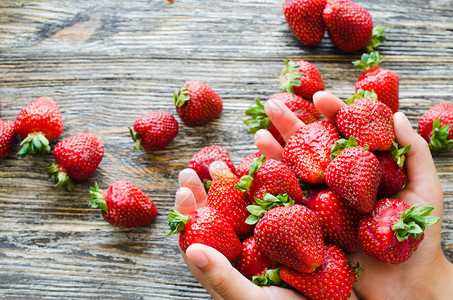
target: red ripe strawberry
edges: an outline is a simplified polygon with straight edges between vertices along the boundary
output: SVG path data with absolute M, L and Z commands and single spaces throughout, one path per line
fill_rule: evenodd
M 373 153 L 360 147 L 352 146 L 344 149 L 331 161 L 326 170 L 326 182 L 330 188 L 338 194 L 342 198 L 353 208 L 362 213 L 369 213 L 373 208 L 377 198 L 377 193 L 381 176 L 381 171 L 379 161 Z
M 302 182 L 310 184 L 323 184 L 325 181 L 325 170 L 330 161 L 331 149 L 335 142 L 341 137 L 335 126 L 331 122 L 323 120 L 309 124 L 298 129 L 294 135 L 289 140 L 283 151 L 282 160 L 294 173 Z
M 423 114 L 418 123 L 418 132 L 428 143 L 431 150 L 439 152 L 450 150 L 453 146 L 453 105 L 450 103 L 439 103 Z
M 307 124 L 315 122 L 319 119 L 320 113 L 312 102 L 308 101 L 297 95 L 291 93 L 281 92 L 282 93 L 277 93 L 271 96 L 269 100 L 273 99 L 281 101 L 303 122 Z M 256 98 L 256 107 L 253 107 L 245 111 L 245 114 L 251 117 L 243 122 L 251 127 L 248 132 L 254 134 L 260 129 L 267 129 L 282 146 L 284 147 L 286 143 L 278 130 L 271 122 L 264 109 L 264 105 Z
M 384 151 L 388 150 L 392 145 L 395 139 L 393 124 L 393 113 L 389 107 L 375 99 L 376 94 L 365 91 L 359 91 L 356 95 L 346 101 L 348 104 L 342 107 L 338 112 L 336 116 L 337 123 L 336 124 L 340 133 L 347 139 L 354 137 L 360 147 L 367 147 L 371 151 L 379 150 Z
M 358 238 L 358 225 L 362 215 L 355 210 L 349 207 L 334 191 L 329 188 L 308 195 L 306 206 L 315 212 L 321 225 L 321 227 L 325 244 L 331 244 L 339 247 L 346 252 L 353 252 L 357 251 L 359 247 Z
M 235 173 L 235 168 L 234 163 L 229 154 L 227 150 L 221 146 L 215 145 L 211 145 L 203 148 L 196 153 L 192 156 L 189 162 L 188 167 L 194 170 L 198 175 L 202 181 L 210 180 L 211 178 L 209 171 L 209 167 L 212 163 L 216 161 L 220 161 L 225 162 L 232 172 Z
M 276 196 L 280 194 L 287 194 L 295 203 L 302 204 L 304 198 L 304 194 L 300 187 L 297 179 L 293 172 L 282 162 L 272 159 L 266 159 L 265 155 L 263 155 L 252 162 L 250 169 L 249 175 L 244 175 L 240 180 L 240 184 L 236 187 L 244 192 L 249 190 L 251 197 L 261 199 L 268 193 Z
M 91 196 L 88 201 L 92 208 L 101 208 L 104 219 L 109 223 L 115 226 L 128 227 L 134 227 L 146 225 L 152 222 L 158 214 L 158 210 L 152 200 L 146 195 L 136 186 L 130 182 L 125 180 L 121 180 L 111 185 L 107 191 L 102 191 L 97 185 L 93 188 L 90 189 Z
M 352 285 L 357 277 L 354 269 L 349 264 L 342 250 L 335 246 L 326 244 L 324 252 L 324 259 L 321 265 L 313 273 L 301 273 L 284 266 L 280 269 L 280 276 L 283 281 L 299 291 L 310 299 L 315 300 L 345 300 L 349 298 L 352 290 Z
M 394 142 L 394 144 L 389 151 L 378 151 L 374 152 L 375 156 L 378 158 L 381 168 L 382 173 L 379 187 L 377 197 L 377 199 L 387 198 L 392 196 L 402 189 L 405 185 L 407 181 L 407 174 L 406 170 L 404 166 L 405 157 L 405 153 L 410 149 L 411 145 L 409 145 L 403 148 L 398 148 L 398 144 Z
M 174 93 L 174 103 L 178 114 L 182 121 L 191 125 L 196 125 L 205 123 L 214 119 L 220 115 L 223 109 L 222 101 L 220 96 L 208 86 L 204 83 L 198 81 L 190 80 L 185 82 L 179 90 Z
M 170 112 L 162 110 L 156 110 L 140 116 L 134 123 L 133 129 L 129 128 L 130 133 L 132 138 L 136 143 L 135 149 L 139 150 L 144 149 L 148 151 L 156 151 L 165 148 L 169 142 L 175 138 L 178 133 L 178 124 L 175 118 Z
M 273 269 L 279 267 L 278 263 L 274 262 L 266 255 L 261 252 L 256 244 L 255 237 L 251 236 L 245 240 L 242 244 L 242 253 L 238 259 L 236 265 L 235 265 L 239 272 L 247 278 L 251 280 L 253 276 L 259 276 L 268 269 Z
M 236 260 L 242 254 L 242 245 L 237 235 L 234 231 L 230 223 L 226 220 L 224 216 L 211 207 L 201 207 L 194 211 L 189 215 L 183 215 L 171 208 L 172 213 L 167 216 L 168 221 L 171 231 L 166 235 L 180 233 L 179 242 L 181 249 L 185 252 L 189 246 L 196 243 L 200 243 L 214 248 L 220 252 L 230 261 Z
M 325 29 L 325 25 L 323 19 L 323 10 L 327 0 L 285 0 L 283 7 L 283 11 L 287 22 L 294 35 L 303 43 L 307 45 L 314 45 L 320 42 L 324 35 Z
M 253 226 L 245 223 L 245 221 L 250 214 L 247 209 L 247 206 L 251 204 L 248 194 L 241 191 L 234 187 L 239 183 L 239 178 L 229 170 L 222 170 L 217 173 L 213 179 L 209 189 L 207 201 L 207 206 L 214 208 L 228 220 L 239 237 L 240 236 L 245 236 L 250 235 L 253 231 Z
M 273 260 L 300 272 L 312 272 L 322 263 L 324 254 L 324 246 L 321 228 L 315 213 L 303 205 L 296 204 L 291 206 L 279 206 L 269 210 L 257 224 L 254 231 L 254 235 L 259 249 Z
M 384 198 L 378 201 L 372 212 L 360 221 L 358 238 L 362 249 L 366 254 L 384 263 L 397 264 L 401 263 L 409 259 L 416 250 L 424 237 L 424 231 L 425 227 L 436 224 L 440 218 L 430 215 L 434 207 L 415 205 L 411 207 L 406 203 L 397 199 Z
M 354 66 L 362 69 L 365 73 L 355 82 L 355 89 L 357 93 L 360 90 L 375 91 L 378 100 L 386 105 L 391 109 L 393 113 L 397 112 L 399 107 L 399 78 L 397 74 L 391 70 L 380 68 L 380 65 L 384 59 L 384 56 L 380 56 L 378 51 L 367 54 L 365 53 L 361 56 L 361 60 L 353 61 Z
M 258 158 L 262 155 L 260 152 L 254 152 L 246 157 L 241 161 L 236 169 L 236 175 L 240 178 L 245 175 L 249 175 L 250 167 L 250 166 L 253 161 L 254 160 Z
M 1 120 L 0 121 L 0 159 L 2 159 L 6 157 L 11 151 L 12 146 L 16 135 L 15 127 L 15 123 L 11 121 Z
M 325 89 L 325 85 L 321 75 L 314 65 L 313 65 L 307 61 L 302 60 L 296 61 L 298 62 L 284 60 L 285 65 L 280 76 L 280 88 L 283 92 L 293 93 L 307 100 L 312 100 L 313 94 L 317 92 Z
M 373 23 L 372 18 L 368 11 L 354 2 L 347 0 L 327 0 L 327 2 L 323 12 L 323 18 L 326 25 L 329 37 L 332 43 L 341 50 L 345 52 L 352 52 L 363 49 L 369 45 L 370 45 L 372 39 Z
M 88 179 L 94 172 L 102 160 L 104 153 L 104 146 L 98 141 L 97 137 L 86 134 L 82 134 L 66 138 L 57 143 L 53 151 L 53 156 L 57 164 L 48 164 L 47 169 L 50 176 L 55 175 L 56 186 L 70 191 L 74 188 L 70 178 L 81 180 Z
M 43 155 L 50 151 L 49 141 L 50 142 L 59 137 L 63 130 L 63 121 L 59 110 L 54 100 L 44 97 L 40 97 L 20 111 L 15 121 L 16 131 L 22 140 L 22 147 L 18 154 L 20 156 L 24 156 L 29 153 L 35 156 Z

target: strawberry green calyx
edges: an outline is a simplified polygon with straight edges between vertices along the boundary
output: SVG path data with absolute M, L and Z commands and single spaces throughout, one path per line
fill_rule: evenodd
M 295 202 L 287 194 L 279 195 L 275 196 L 267 192 L 262 199 L 257 198 L 255 197 L 256 204 L 250 205 L 247 206 L 247 210 L 252 214 L 246 219 L 245 223 L 251 225 L 256 224 L 266 213 L 268 211 L 278 206 L 292 206 Z
M 252 134 L 256 133 L 259 129 L 268 129 L 271 124 L 271 122 L 269 118 L 266 114 L 264 108 L 264 106 L 259 99 L 255 99 L 256 106 L 248 109 L 244 112 L 247 116 L 250 116 L 250 118 L 245 120 L 243 124 L 250 126 L 248 133 Z
M 370 53 L 363 53 L 360 60 L 353 61 L 352 64 L 356 67 L 360 68 L 361 69 L 365 72 L 376 68 L 382 63 L 385 58 L 385 56 L 380 56 L 379 52 L 378 51 L 374 51 Z
M 187 90 L 187 84 L 186 84 L 174 93 L 174 103 L 176 107 L 182 107 L 186 102 L 190 100 L 190 96 L 188 91 Z
M 246 192 L 250 187 L 253 182 L 254 176 L 266 159 L 266 157 L 264 154 L 259 157 L 254 159 L 251 163 L 249 169 L 249 174 L 245 175 L 240 178 L 240 182 L 234 186 L 236 190 L 237 189 L 243 192 Z
M 174 209 L 170 209 L 170 213 L 167 217 L 168 224 L 171 230 L 166 236 L 176 234 L 182 231 L 189 220 L 189 216 L 188 215 L 184 215 Z
M 304 75 L 304 74 L 299 71 L 298 70 L 298 66 L 299 67 L 296 62 L 292 61 L 284 60 L 285 64 L 285 66 L 280 76 L 280 80 L 279 87 L 282 91 L 290 93 L 294 93 L 294 87 L 298 87 L 302 84 L 299 78 Z
M 55 186 L 63 191 L 72 191 L 74 187 L 74 186 L 68 174 L 61 170 L 60 170 L 56 164 L 52 163 L 47 165 L 46 168 L 48 172 L 50 179 L 53 175 L 55 178 L 55 182 L 56 182 Z
M 103 192 L 99 187 L 97 183 L 96 182 L 95 187 L 91 187 L 90 190 L 91 197 L 88 200 L 89 205 L 90 203 L 91 208 L 101 208 L 103 211 L 108 212 L 108 207 L 106 202 L 104 199 Z
M 409 150 L 411 148 L 411 144 L 408 145 L 402 148 L 399 147 L 399 144 L 394 141 L 393 142 L 393 143 L 389 150 L 391 154 L 393 160 L 397 163 L 398 167 L 402 168 L 404 165 L 405 159 L 405 155 Z
M 434 207 L 427 206 L 419 204 L 415 204 L 403 213 L 397 223 L 392 226 L 392 229 L 395 233 L 397 238 L 400 242 L 405 240 L 411 236 L 414 238 L 419 239 L 422 235 L 426 227 L 434 225 L 439 221 L 439 217 L 432 216 L 430 215 L 434 208 Z
M 429 148 L 434 151 L 437 152 L 442 152 L 447 151 L 453 148 L 453 139 L 448 139 L 448 137 L 450 129 L 451 124 L 447 124 L 441 127 L 440 126 L 440 121 L 438 118 L 433 121 L 433 128 L 429 144 Z
M 43 133 L 39 132 L 35 132 L 28 135 L 21 143 L 22 148 L 20 150 L 17 154 L 19 156 L 23 157 L 27 155 L 27 154 L 31 154 L 34 156 L 42 156 L 49 152 L 50 152 L 51 148 L 50 148 L 48 139 L 45 137 Z
M 377 94 L 373 91 L 375 90 L 370 91 L 366 91 L 362 89 L 359 89 L 354 96 L 353 96 L 345 101 L 346 104 L 349 104 L 354 103 L 355 100 L 363 98 L 367 98 L 377 100 Z
M 349 266 L 353 269 L 355 277 L 355 281 L 353 282 L 358 282 L 358 279 L 363 272 L 363 268 L 360 265 L 358 261 L 355 263 L 348 261 L 347 261 Z
M 387 38 L 383 35 L 385 31 L 386 27 L 382 25 L 378 25 L 374 27 L 372 31 L 372 37 L 366 49 L 367 52 L 371 52 L 382 44 L 386 39 Z
M 348 140 L 342 138 L 336 141 L 332 147 L 331 154 L 330 159 L 331 157 L 331 160 L 335 159 L 344 149 L 354 147 L 359 147 L 359 146 L 356 140 L 352 135 Z M 368 146 L 365 146 L 364 149 L 368 150 Z
M 132 138 L 136 144 L 134 148 L 136 150 L 143 150 L 143 148 L 141 144 L 141 140 L 139 135 L 138 134 L 133 128 L 129 127 L 128 126 L 129 132 Z
M 285 287 L 290 287 L 281 279 L 280 274 L 281 267 L 279 268 L 266 270 L 263 275 L 257 276 L 253 276 L 252 279 L 252 283 L 253 283 L 259 286 L 269 286 L 269 285 Z

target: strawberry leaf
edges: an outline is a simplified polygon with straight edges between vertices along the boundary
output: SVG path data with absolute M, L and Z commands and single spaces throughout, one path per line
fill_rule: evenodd
M 27 136 L 21 143 L 22 148 L 20 150 L 17 154 L 19 156 L 23 157 L 27 155 L 27 154 L 31 154 L 34 156 L 42 156 L 49 152 L 50 152 L 51 148 L 50 148 L 48 139 L 41 133 L 39 132 L 37 133 L 32 133 Z
M 363 53 L 360 60 L 353 61 L 352 64 L 356 67 L 360 68 L 361 69 L 365 72 L 375 68 L 379 66 L 382 62 L 384 60 L 385 56 L 380 56 L 379 51 L 375 51 L 368 54 L 369 53 Z
M 405 155 L 410 149 L 411 148 L 411 144 L 408 145 L 402 148 L 400 148 L 399 144 L 394 141 L 393 141 L 392 145 L 389 149 L 392 159 L 395 161 L 398 166 L 398 167 L 402 168 L 404 166 L 405 158 L 406 158 Z
M 97 183 L 95 183 L 95 187 L 91 187 L 90 190 L 91 197 L 88 200 L 89 205 L 90 203 L 91 208 L 101 208 L 103 211 L 108 212 L 108 206 L 104 199 L 103 194 L 103 192 L 99 187 Z
M 174 93 L 174 105 L 177 107 L 182 107 L 185 103 L 186 102 L 190 100 L 190 96 L 188 91 L 187 90 L 187 85 L 186 83 L 183 87 Z
M 280 194 L 275 196 L 267 192 L 262 199 L 256 198 L 255 199 L 256 204 L 250 205 L 247 206 L 247 210 L 252 214 L 246 219 L 245 223 L 251 225 L 255 224 L 264 216 L 266 212 L 278 206 L 289 206 L 294 205 L 294 201 L 286 194 Z
M 268 129 L 271 124 L 271 122 L 269 118 L 266 114 L 264 108 L 264 106 L 259 99 L 255 99 L 256 106 L 248 109 L 245 112 L 246 115 L 250 116 L 250 118 L 245 120 L 243 124 L 250 126 L 248 133 L 252 134 L 256 133 L 259 129 Z
M 331 152 L 331 157 L 330 155 L 331 160 L 332 160 L 340 154 L 344 149 L 354 147 L 359 147 L 359 146 L 356 140 L 353 136 L 350 136 L 348 140 L 342 138 L 336 141 L 332 147 Z M 368 150 L 368 146 L 365 146 L 364 149 Z
M 129 127 L 128 126 L 129 132 L 132 138 L 136 143 L 136 144 L 134 148 L 136 150 L 143 150 L 141 143 L 141 140 L 139 135 L 133 128 Z
M 259 157 L 254 159 L 251 163 L 249 169 L 249 175 L 245 175 L 240 178 L 240 182 L 233 187 L 243 192 L 245 192 L 249 189 L 253 182 L 254 178 L 254 176 L 266 159 L 266 157 L 264 154 Z
M 354 103 L 355 100 L 363 98 L 367 98 L 377 100 L 377 95 L 374 91 L 373 89 L 370 93 L 370 91 L 366 91 L 362 89 L 358 89 L 360 90 L 357 90 L 356 94 L 354 95 L 350 98 L 346 100 L 345 101 L 346 104 L 349 104 Z
M 386 39 L 387 38 L 383 35 L 386 29 L 386 27 L 382 25 L 376 25 L 372 30 L 372 37 L 369 43 L 366 48 L 367 53 L 368 52 L 371 52 L 382 44 Z
M 267 286 L 271 285 L 275 286 L 288 287 L 288 284 L 283 281 L 280 276 L 280 272 L 281 268 L 277 268 L 275 269 L 269 269 L 265 271 L 263 275 L 259 276 L 253 276 L 252 279 L 252 283 L 253 283 L 260 286 Z
M 431 137 L 429 143 L 429 148 L 434 151 L 437 152 L 442 152 L 447 151 L 453 148 L 453 139 L 448 139 L 449 134 L 450 130 L 450 124 L 447 124 L 441 127 L 440 126 L 440 121 L 438 118 L 433 121 L 433 129 L 431 135 Z
M 189 216 L 188 215 L 184 215 L 180 213 L 174 209 L 170 209 L 170 213 L 167 217 L 168 224 L 171 230 L 170 232 L 165 235 L 169 235 L 176 234 L 182 231 L 189 220 Z
M 68 174 L 60 170 L 56 164 L 48 164 L 46 167 L 47 170 L 50 178 L 55 175 L 55 179 L 56 185 L 54 186 L 61 188 L 62 191 L 72 191 L 74 187 L 74 186 Z
M 299 67 L 296 62 L 292 61 L 284 60 L 285 66 L 282 71 L 280 77 L 279 87 L 282 91 L 290 93 L 294 93 L 294 87 L 298 87 L 302 84 L 301 83 L 300 77 L 305 75 L 297 69 L 299 68 Z
M 395 233 L 397 238 L 400 242 L 405 240 L 411 236 L 416 239 L 420 239 L 426 227 L 431 226 L 435 224 L 439 221 L 439 217 L 432 216 L 430 215 L 434 208 L 434 207 L 427 206 L 419 204 L 414 204 L 400 216 L 400 218 L 392 227 L 392 229 Z

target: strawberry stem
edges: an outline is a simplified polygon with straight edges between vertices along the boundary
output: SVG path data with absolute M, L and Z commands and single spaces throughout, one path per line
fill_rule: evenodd
M 50 178 L 55 175 L 55 183 L 56 181 L 55 187 L 59 188 L 63 191 L 72 191 L 74 187 L 74 186 L 68 174 L 61 170 L 60 170 L 56 164 L 52 163 L 47 165 L 46 168 L 48 172 Z
M 256 204 L 249 205 L 245 208 L 252 214 L 246 219 L 245 223 L 251 225 L 255 224 L 264 216 L 266 212 L 278 206 L 289 206 L 294 205 L 294 201 L 286 194 L 280 194 L 276 196 L 266 192 L 262 200 L 255 197 Z
M 245 175 L 240 178 L 240 182 L 233 187 L 243 192 L 246 192 L 250 187 L 253 182 L 254 176 L 266 159 L 266 157 L 263 153 L 260 157 L 254 159 L 251 163 L 249 169 L 249 174 Z
M 294 87 L 298 87 L 301 85 L 301 81 L 299 78 L 304 75 L 303 73 L 298 70 L 298 66 L 296 62 L 292 61 L 284 60 L 285 66 L 282 71 L 280 77 L 279 87 L 282 91 L 290 93 L 294 93 Z
M 434 207 L 419 204 L 415 204 L 412 206 L 402 214 L 400 218 L 392 227 L 392 229 L 395 233 L 397 238 L 400 242 L 405 240 L 411 236 L 414 238 L 419 239 L 422 235 L 426 227 L 434 225 L 439 221 L 438 217 L 430 215 L 434 208 Z
M 280 274 L 281 267 L 279 268 L 266 270 L 263 275 L 259 276 L 253 276 L 252 279 L 252 283 L 253 283 L 259 286 L 267 286 L 271 285 L 275 286 L 288 287 L 287 283 L 286 283 L 281 279 Z
M 264 106 L 259 99 L 255 99 L 256 106 L 248 109 L 244 112 L 247 116 L 250 116 L 250 118 L 245 120 L 243 124 L 250 126 L 248 133 L 252 134 L 256 133 L 259 129 L 268 129 L 271 124 L 271 122 L 269 118 L 266 114 L 264 108 Z
M 387 38 L 383 35 L 386 29 L 386 27 L 382 25 L 378 25 L 374 27 L 372 31 L 372 37 L 366 49 L 367 52 L 372 52 L 383 43 L 386 39 Z
M 188 91 L 187 90 L 187 84 L 184 85 L 178 90 L 174 93 L 174 103 L 176 107 L 182 107 L 185 103 L 186 102 L 190 100 L 190 96 Z
M 363 53 L 360 60 L 353 61 L 352 64 L 356 67 L 361 69 L 365 72 L 374 69 L 380 65 L 383 61 L 385 57 L 386 56 L 380 56 L 379 52 L 378 51 L 374 51 L 370 53 Z
M 45 137 L 43 133 L 39 132 L 35 132 L 28 135 L 21 143 L 22 148 L 20 150 L 17 154 L 19 156 L 23 157 L 27 155 L 27 154 L 31 154 L 34 156 L 42 156 L 49 152 L 50 152 L 51 148 L 50 148 L 48 139 Z
M 134 148 L 136 150 L 143 150 L 141 143 L 141 140 L 139 135 L 133 128 L 129 127 L 128 126 L 129 132 L 132 138 L 136 143 L 136 144 Z
M 166 234 L 166 236 L 176 234 L 182 231 L 189 220 L 189 216 L 188 215 L 184 215 L 180 213 L 174 209 L 170 209 L 170 213 L 167 217 L 168 224 L 171 230 L 170 232 Z
M 403 148 L 399 148 L 399 144 L 394 141 L 392 145 L 389 150 L 391 154 L 393 160 L 397 163 L 398 167 L 402 168 L 404 165 L 405 159 L 405 155 L 409 150 L 411 148 L 411 144 L 408 145 Z
M 90 190 L 91 197 L 88 200 L 89 205 L 90 203 L 91 208 L 101 208 L 103 211 L 108 212 L 108 207 L 106 202 L 104 199 L 103 192 L 99 187 L 97 183 L 95 183 L 95 187 L 91 187 Z
M 453 146 L 453 139 L 448 139 L 448 137 L 450 130 L 450 124 L 447 124 L 441 127 L 440 126 L 440 121 L 438 118 L 433 121 L 433 128 L 431 136 L 429 143 L 429 148 L 434 151 L 437 152 L 442 152 L 450 150 Z

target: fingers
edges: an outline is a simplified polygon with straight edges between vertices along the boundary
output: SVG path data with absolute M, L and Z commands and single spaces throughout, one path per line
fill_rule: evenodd
M 220 252 L 211 247 L 200 244 L 192 244 L 186 251 L 186 256 L 199 270 L 198 276 L 203 278 L 197 278 L 211 294 L 215 298 L 223 299 L 227 300 L 232 299 L 260 299 L 260 295 L 262 292 L 259 287 L 250 282 L 249 280 L 240 274 Z
M 255 144 L 259 151 L 261 153 L 266 155 L 266 158 L 270 159 L 281 160 L 281 156 L 283 151 L 283 148 L 268 130 L 260 129 L 255 134 L 254 138 Z
M 180 187 L 177 191 L 175 197 L 175 210 L 176 210 L 182 214 L 189 214 L 193 212 L 193 211 L 197 209 L 197 203 L 193 194 L 192 190 L 186 187 Z
M 180 187 L 185 187 L 191 190 L 194 198 L 197 204 L 197 207 L 202 207 L 206 205 L 207 195 L 203 184 L 194 170 L 189 168 L 186 168 L 179 173 L 179 183 Z M 185 197 L 190 197 L 186 195 L 187 191 L 180 196 L 180 198 Z M 188 199 L 185 201 L 189 201 Z
M 334 123 L 336 122 L 336 115 L 342 106 L 347 105 L 343 101 L 334 95 L 330 93 L 322 91 L 318 91 L 313 96 L 313 102 L 317 108 L 325 118 Z
M 229 168 L 224 161 L 216 161 L 212 163 L 211 164 L 209 167 L 209 172 L 212 179 L 214 179 L 218 173 L 223 172 L 229 170 Z
M 274 125 L 278 130 L 286 142 L 295 132 L 295 131 L 304 125 L 304 123 L 296 117 L 292 111 L 282 102 L 271 98 L 264 105 L 265 110 L 266 114 Z

